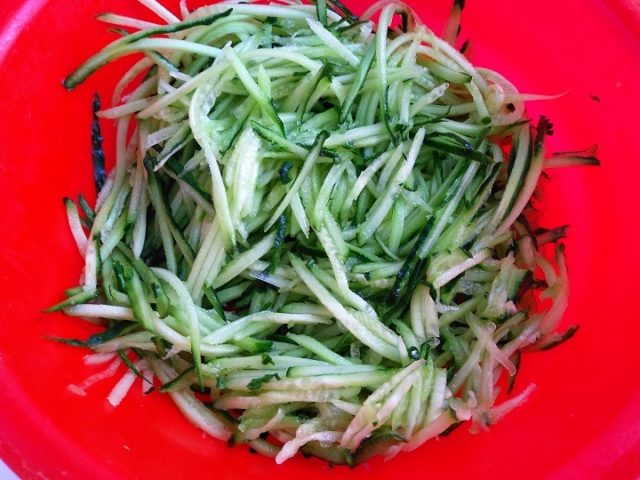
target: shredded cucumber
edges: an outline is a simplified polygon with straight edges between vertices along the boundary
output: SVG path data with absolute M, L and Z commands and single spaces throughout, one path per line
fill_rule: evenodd
M 593 155 L 558 155 L 545 160 L 544 139 L 552 127 L 544 116 L 534 127 L 524 113 L 523 99 L 509 82 L 492 70 L 476 68 L 455 46 L 464 2 L 455 1 L 444 41 L 433 34 L 404 3 L 380 1 L 360 20 L 337 0 L 317 0 L 314 5 L 282 0 L 267 5 L 226 1 L 189 12 L 182 1 L 179 17 L 154 1 L 143 1 L 167 24 L 161 25 L 114 14 L 100 15 L 101 20 L 135 30 L 110 44 L 65 79 L 64 86 L 72 90 L 107 62 L 132 52 L 144 55 L 118 83 L 113 106 L 96 114 L 117 123 L 116 169 L 106 178 L 101 161 L 96 162 L 96 185 L 102 190 L 94 213 L 85 200 L 65 200 L 71 230 L 85 265 L 80 287 L 68 289 L 68 298 L 49 310 L 110 322 L 104 335 L 66 343 L 143 357 L 189 420 L 214 437 L 246 443 L 281 462 L 301 451 L 338 463 L 358 463 L 379 452 L 391 456 L 402 450 L 411 450 L 467 418 L 483 429 L 525 400 L 531 389 L 495 408 L 498 383 L 516 374 L 522 348 L 551 348 L 574 334 L 555 334 L 567 304 L 568 280 L 563 246 L 557 245 L 554 259 L 546 259 L 539 246 L 560 241 L 567 228 L 532 232 L 527 218 L 542 169 L 574 164 L 598 164 Z M 94 158 L 104 158 L 97 116 L 93 123 Z M 209 387 L 208 404 L 191 392 Z M 243 411 L 237 420 L 225 417 L 219 410 Z M 379 10 L 379 24 L 368 20 Z

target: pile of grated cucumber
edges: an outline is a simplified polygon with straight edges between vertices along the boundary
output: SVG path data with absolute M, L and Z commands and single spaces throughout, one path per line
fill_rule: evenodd
M 235 444 L 244 443 L 281 463 L 300 451 L 337 464 L 359 464 L 373 455 L 408 451 L 470 419 L 473 429 L 486 428 L 528 398 L 533 384 L 509 399 L 522 350 L 550 349 L 576 332 L 555 333 L 567 304 L 568 280 L 562 245 L 553 248 L 566 229 L 534 230 L 526 219 L 543 168 L 597 162 L 594 157 L 577 153 L 545 158 L 544 139 L 552 127 L 544 117 L 534 124 L 525 116 L 524 101 L 539 97 L 521 94 L 500 73 L 474 66 L 455 46 L 463 2 L 456 1 L 443 38 L 437 37 L 403 2 L 378 2 L 358 18 L 338 1 L 318 0 L 314 5 L 284 0 L 266 5 L 227 1 L 190 11 L 182 0 L 179 17 L 153 0 L 140 0 L 158 16 L 155 23 L 109 13 L 98 16 L 121 36 L 83 64 L 63 82 L 71 90 L 104 64 L 130 53 L 143 53 L 116 85 L 111 108 L 96 111 L 93 131 L 96 184 L 100 190 L 94 209 L 84 200 L 65 200 L 70 226 L 85 265 L 80 286 L 67 290 L 68 299 L 50 309 L 104 322 L 108 330 L 85 341 L 63 340 L 96 350 L 95 362 L 112 359 L 130 369 L 112 392 L 118 403 L 136 378 L 170 395 L 188 419 L 210 435 Z M 98 117 L 115 120 L 117 127 L 115 167 L 105 176 Z

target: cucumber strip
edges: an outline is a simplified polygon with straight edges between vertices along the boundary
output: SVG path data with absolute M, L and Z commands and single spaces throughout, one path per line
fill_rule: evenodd
M 248 215 L 254 209 L 251 203 L 252 197 L 252 193 L 255 189 L 256 183 L 260 168 L 258 154 L 261 147 L 261 143 L 260 139 L 251 128 L 247 128 L 240 136 L 236 143 L 232 156 L 236 155 L 239 157 L 231 184 L 230 206 L 232 219 L 236 222 Z
M 315 33 L 332 51 L 343 59 L 353 67 L 357 67 L 360 62 L 359 58 L 345 46 L 342 42 L 323 26 L 327 22 L 319 22 L 308 17 L 307 22 L 311 31 Z
M 315 104 L 310 101 L 314 93 L 318 88 L 320 83 L 325 76 L 326 66 L 325 65 L 317 71 L 309 76 L 308 82 L 305 86 L 306 90 L 302 97 L 297 110 L 297 118 L 298 124 L 302 124 L 305 115 L 309 109 Z M 304 125 L 308 128 L 310 125 Z
M 235 243 L 235 231 L 232 220 L 228 200 L 221 173 L 215 152 L 216 148 L 211 137 L 207 135 L 205 126 L 208 121 L 208 113 L 215 101 L 216 96 L 212 84 L 205 84 L 194 93 L 189 110 L 189 120 L 194 136 L 204 151 L 211 174 L 212 182 L 212 197 L 216 212 L 217 219 L 224 238 L 225 249 L 231 248 Z
M 345 307 L 340 304 L 318 280 L 313 275 L 307 268 L 302 261 L 294 256 L 290 256 L 290 260 L 292 265 L 304 283 L 341 324 L 363 343 L 381 355 L 394 361 L 399 361 L 399 355 L 396 349 L 392 346 L 388 344 L 365 328 Z
M 203 365 L 204 374 L 216 376 L 221 371 L 229 370 L 230 371 L 242 369 L 261 369 L 270 366 L 277 369 L 286 368 L 290 369 L 296 367 L 309 367 L 326 366 L 324 362 L 310 359 L 280 355 L 267 356 L 263 355 L 257 356 L 240 357 L 233 357 L 215 360 Z
M 184 321 L 188 324 L 190 333 L 191 349 L 196 373 L 201 389 L 203 386 L 200 351 L 200 329 L 198 316 L 189 293 L 183 282 L 171 272 L 167 270 L 159 268 L 152 268 L 153 273 L 173 289 L 176 295 L 175 301 L 171 305 L 171 310 L 177 318 L 184 317 Z
M 389 379 L 398 370 L 392 369 L 386 369 L 375 371 L 352 373 L 326 374 L 319 376 L 313 376 L 286 378 L 276 378 L 272 377 L 266 382 L 261 384 L 261 390 L 276 391 L 299 391 L 322 390 L 331 390 L 349 388 L 377 387 Z M 234 390 L 252 390 L 251 385 L 252 379 L 248 378 L 236 379 L 227 382 L 228 388 Z
M 471 162 L 467 168 L 457 187 L 453 196 L 446 205 L 432 229 L 423 243 L 417 251 L 417 256 L 422 259 L 426 258 L 431 249 L 449 221 L 456 209 L 466 190 L 469 186 L 479 167 L 478 162 Z
M 491 250 L 485 249 L 480 251 L 471 257 L 443 272 L 431 282 L 432 286 L 436 289 L 439 289 L 469 269 L 481 263 L 491 255 Z
M 154 35 L 173 33 L 203 25 L 210 25 L 217 20 L 225 17 L 231 14 L 232 9 L 229 9 L 224 12 L 200 18 L 177 23 L 170 25 L 143 30 L 120 39 L 113 42 L 99 53 L 88 60 L 64 80 L 63 84 L 65 88 L 72 90 L 85 80 L 91 74 L 114 58 L 114 51 L 117 52 L 120 47 Z
M 321 23 L 322 25 L 327 26 L 328 25 L 327 14 L 327 5 L 325 0 L 317 0 L 315 1 L 316 7 L 316 15 L 318 19 Z
M 338 447 L 334 445 L 327 445 L 324 443 L 313 441 L 311 441 L 299 448 L 303 455 L 311 455 L 327 462 L 328 462 L 329 466 L 336 465 L 346 465 L 351 467 L 355 465 L 354 462 L 353 456 L 349 450 Z
M 83 291 L 83 288 L 80 286 L 76 287 L 74 287 L 66 289 L 64 293 L 66 297 L 70 297 L 75 295 Z
M 272 100 L 267 96 L 253 79 L 246 68 L 242 61 L 231 47 L 226 47 L 223 51 L 225 58 L 229 60 L 231 66 L 249 93 L 267 116 L 276 126 L 284 137 L 285 135 L 284 126 L 274 107 Z
M 154 319 L 158 316 L 152 309 L 145 297 L 143 289 L 143 285 L 138 274 L 128 268 L 124 273 L 125 289 L 131 303 L 131 307 L 136 320 L 143 325 L 146 330 L 155 331 Z
M 283 136 L 265 127 L 252 120 L 251 124 L 255 131 L 262 137 L 292 153 L 298 157 L 303 159 L 307 158 L 309 154 L 308 150 L 288 140 Z
M 273 233 L 268 235 L 250 249 L 238 256 L 228 264 L 224 268 L 216 277 L 211 287 L 218 289 L 231 281 L 253 265 L 256 262 L 268 253 L 272 248 L 277 234 Z
M 355 374 L 372 372 L 384 370 L 383 367 L 371 365 L 341 365 L 337 366 L 325 365 L 319 365 L 317 366 L 298 366 L 292 367 L 287 370 L 287 377 L 301 377 L 331 375 Z
M 325 177 L 323 181 L 322 186 L 316 197 L 314 209 L 311 213 L 310 218 L 312 225 L 316 230 L 320 229 L 325 217 L 328 212 L 329 201 L 333 190 L 343 174 L 347 164 L 343 163 L 338 164 L 334 164 L 331 169 Z
M 387 427 L 383 427 L 372 434 L 372 435 L 361 442 L 354 454 L 354 464 L 358 465 L 365 462 L 370 458 L 378 454 L 385 453 L 392 447 L 407 441 L 405 437 Z
M 341 214 L 341 218 L 345 219 L 350 213 L 353 203 L 360 195 L 367 186 L 372 180 L 377 171 L 381 169 L 388 160 L 392 152 L 388 151 L 378 157 L 364 170 L 361 173 L 358 177 L 351 190 L 344 201 Z
M 203 342 L 213 345 L 221 344 L 235 338 L 243 338 L 238 335 L 251 331 L 259 332 L 269 326 L 264 324 L 275 324 L 316 323 L 321 317 L 314 317 L 309 315 L 299 314 L 291 314 L 279 313 L 268 311 L 262 311 L 234 321 L 216 330 L 203 338 Z M 251 333 L 245 336 L 253 335 L 255 333 Z
M 353 365 L 352 361 L 341 356 L 335 353 L 324 345 L 319 341 L 311 337 L 304 335 L 299 335 L 288 332 L 287 337 L 296 343 L 315 355 L 322 360 L 337 365 Z
M 374 233 L 392 208 L 394 200 L 398 196 L 400 188 L 406 181 L 410 174 L 414 166 L 425 136 L 425 129 L 421 128 L 417 133 L 413 140 L 405 160 L 398 170 L 390 185 L 385 190 L 383 194 L 375 202 L 366 218 L 365 222 L 360 225 L 358 235 L 358 240 L 360 244 L 365 243 Z
M 123 320 L 134 321 L 133 311 L 130 308 L 126 307 L 107 305 L 81 304 L 63 308 L 66 315 L 82 317 L 99 318 L 118 320 Z
M 530 143 L 530 131 L 527 125 L 519 129 L 518 139 L 512 148 L 515 148 L 516 153 L 510 166 L 511 172 L 502 198 L 492 220 L 491 226 L 494 230 L 502 220 L 513 201 L 519 183 L 521 182 L 526 166 Z
M 92 107 L 93 113 L 93 119 L 91 131 L 92 153 L 94 180 L 96 191 L 101 191 L 106 180 L 105 161 L 105 157 L 103 147 L 103 139 L 98 116 L 101 106 L 100 96 L 97 92 L 94 96 Z
M 78 210 L 76 204 L 70 199 L 65 197 L 63 201 L 66 209 L 69 226 L 77 246 L 79 252 L 82 256 L 86 253 L 88 240 L 86 235 L 83 230 Z
M 394 144 L 398 143 L 390 124 L 391 122 L 389 108 L 389 89 L 387 75 L 387 36 L 389 27 L 397 5 L 392 4 L 385 7 L 381 12 L 375 39 L 376 43 L 376 63 L 378 78 L 378 93 L 381 116 L 387 131 Z
M 177 261 L 173 237 L 171 234 L 170 219 L 155 176 L 150 166 L 149 162 L 147 162 L 147 172 L 148 176 L 150 200 L 153 205 L 157 215 L 156 220 L 158 223 L 168 269 L 173 273 L 177 273 Z
M 298 192 L 303 182 L 311 172 L 320 155 L 320 153 L 328 136 L 328 132 L 321 132 L 316 139 L 313 149 L 309 153 L 304 162 L 293 184 L 288 190 L 284 198 L 280 203 L 265 226 L 265 231 L 269 230 L 286 209 L 292 200 L 294 195 Z
M 424 360 L 418 360 L 397 372 L 389 380 L 378 387 L 364 402 L 361 408 L 347 427 L 341 440 L 340 445 L 353 451 L 377 426 L 382 426 L 388 419 L 395 405 L 399 403 L 410 388 L 412 383 L 420 374 L 420 368 L 425 364 Z
M 71 307 L 78 305 L 84 304 L 97 298 L 97 291 L 83 291 L 76 294 L 67 299 L 52 306 L 42 311 L 48 313 L 58 311 Z
M 522 212 L 529 201 L 536 187 L 544 165 L 544 150 L 543 139 L 551 125 L 545 117 L 541 117 L 537 129 L 536 137 L 534 141 L 531 161 L 522 188 L 511 209 L 508 215 L 502 222 L 495 232 L 499 235 L 505 233 Z
M 359 388 L 345 388 L 341 389 L 327 389 L 286 391 L 270 391 L 257 395 L 225 394 L 214 402 L 215 407 L 221 409 L 248 409 L 293 402 L 318 403 L 326 403 L 334 399 L 347 398 L 352 397 L 358 393 Z
M 173 400 L 184 415 L 196 426 L 208 434 L 216 438 L 226 441 L 231 435 L 231 427 L 230 422 L 220 415 L 207 408 L 188 390 L 181 390 L 169 392 Z M 150 362 L 153 369 L 161 382 L 166 383 L 177 376 L 174 370 L 164 362 L 160 360 L 151 359 Z
M 131 264 L 132 268 L 136 271 L 144 283 L 145 289 L 145 294 L 150 298 L 155 300 L 159 315 L 164 316 L 169 309 L 169 301 L 163 287 L 158 280 L 151 269 L 141 260 L 135 257 L 132 251 L 121 243 L 116 246 L 116 251 L 123 256 L 126 261 Z

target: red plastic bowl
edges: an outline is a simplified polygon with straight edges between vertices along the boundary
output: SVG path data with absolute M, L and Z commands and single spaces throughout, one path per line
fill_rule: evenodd
M 516 391 L 533 381 L 539 386 L 529 402 L 486 433 L 471 435 L 465 428 L 387 463 L 378 460 L 352 471 L 298 458 L 283 465 L 206 437 L 182 418 L 167 396 L 156 394 L 144 398 L 137 387 L 116 410 L 107 407 L 105 396 L 111 385 L 96 385 L 85 398 L 73 395 L 65 388 L 95 371 L 82 363 L 83 351 L 44 340 L 43 335 L 84 337 L 96 328 L 60 314 L 44 316 L 39 310 L 60 298 L 63 288 L 75 284 L 81 265 L 67 227 L 61 198 L 82 192 L 93 197 L 90 161 L 90 99 L 97 89 L 108 99 L 114 76 L 124 71 L 123 63 L 106 68 L 73 93 L 65 92 L 59 81 L 81 61 L 111 38 L 93 19 L 94 14 L 107 10 L 150 17 L 139 4 L 124 0 L 67 1 L 61 0 L 0 1 L 0 142 L 0 427 L 0 456 L 23 478 L 238 478 L 326 478 L 396 478 L 398 474 L 424 478 L 563 479 L 584 478 L 629 479 L 640 476 L 640 310 L 638 306 L 640 170 L 637 154 L 640 60 L 640 16 L 636 0 L 601 1 L 595 0 L 468 0 L 462 35 L 474 41 L 475 61 L 507 74 L 524 92 L 568 94 L 557 100 L 531 107 L 533 113 L 547 112 L 556 125 L 550 148 L 561 151 L 600 144 L 601 169 L 553 171 L 544 191 L 544 224 L 571 223 L 567 248 L 573 293 L 564 324 L 582 324 L 573 340 L 548 353 L 525 355 Z M 438 32 L 451 2 L 412 0 L 413 7 Z

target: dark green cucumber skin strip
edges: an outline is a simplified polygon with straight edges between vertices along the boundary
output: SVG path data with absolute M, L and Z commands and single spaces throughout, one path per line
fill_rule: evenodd
M 169 228 L 178 248 L 190 269 L 193 264 L 196 254 L 191 246 L 187 241 L 184 236 L 174 217 L 171 213 L 171 209 L 168 203 L 168 199 L 163 195 L 159 195 L 162 201 L 169 221 Z
M 396 279 L 387 299 L 387 305 L 394 307 L 399 304 L 402 298 L 406 298 L 406 292 L 403 291 L 404 287 L 410 282 L 410 277 L 408 275 L 416 270 L 416 266 L 420 264 L 421 259 L 418 259 L 417 252 L 426 239 L 433 226 L 435 218 L 431 216 L 418 236 L 414 245 L 404 262 L 403 266 L 396 276 Z
M 75 287 L 67 289 L 64 291 L 66 297 L 72 297 L 82 292 L 83 291 L 83 287 L 81 286 L 77 286 L 79 287 Z
M 327 5 L 326 0 L 315 0 L 316 8 L 316 15 L 321 24 L 326 27 L 328 25 L 327 14 Z
M 564 333 L 559 335 L 556 339 L 541 348 L 541 350 L 549 350 L 554 348 L 558 346 L 571 339 L 577 332 L 579 328 L 579 325 L 575 325 L 568 328 Z
M 113 322 L 109 328 L 102 332 L 91 336 L 87 340 L 71 339 L 50 336 L 45 338 L 58 342 L 73 346 L 91 348 L 107 342 L 124 334 L 137 327 L 135 324 L 127 322 Z
M 359 17 L 355 15 L 339 0 L 329 0 L 328 4 L 332 5 L 332 8 L 336 13 L 340 14 L 350 22 L 357 22 L 359 19 Z
M 189 172 L 184 172 L 182 167 L 175 158 L 171 158 L 165 163 L 165 167 L 171 171 L 177 176 L 184 181 L 196 191 L 198 195 L 200 195 L 205 203 L 212 203 L 208 201 L 209 196 L 205 189 L 200 185 L 193 175 Z M 149 170 L 149 166 L 147 169 Z
M 250 447 L 250 452 L 251 454 L 251 449 L 264 455 L 270 457 L 275 457 L 280 450 L 280 448 L 265 440 L 260 438 L 258 438 L 247 442 Z
M 179 373 L 175 378 L 160 386 L 158 389 L 161 392 L 167 392 L 172 391 L 173 387 L 181 380 L 191 373 L 195 373 L 195 367 L 191 366 Z
M 467 146 L 458 144 L 458 145 L 446 142 L 445 141 L 430 137 L 425 137 L 424 144 L 435 149 L 458 155 L 462 157 L 479 161 L 483 163 L 492 163 L 493 159 L 485 154 L 473 149 L 473 147 L 469 148 Z
M 49 313 L 61 310 L 65 308 L 70 307 L 76 305 L 87 303 L 97 298 L 97 292 L 92 292 L 82 291 L 63 301 L 55 305 L 44 310 L 44 312 Z
M 445 437 L 449 435 L 458 428 L 463 425 L 464 422 L 458 422 L 453 424 L 445 430 L 438 436 L 441 437 Z
M 92 107 L 92 111 L 93 117 L 91 131 L 92 153 L 94 180 L 96 191 L 99 192 L 103 187 L 107 177 L 105 169 L 105 156 L 103 146 L 103 139 L 97 114 L 101 107 L 100 95 L 96 93 L 93 100 Z
M 251 391 L 261 390 L 263 384 L 272 380 L 272 379 L 279 380 L 280 376 L 276 373 L 272 374 L 267 374 L 261 377 L 251 380 L 248 385 L 248 389 Z
M 301 448 L 301 452 L 305 455 L 309 455 L 320 459 L 326 461 L 331 465 L 345 465 L 351 467 L 355 466 L 353 455 L 348 449 L 333 445 L 325 447 L 316 442 L 309 442 Z
M 522 352 L 518 351 L 514 354 L 514 359 L 513 363 L 516 368 L 515 374 L 509 377 L 509 380 L 507 390 L 507 394 L 511 394 L 515 385 L 516 379 L 518 375 L 520 369 L 521 363 L 521 353 Z
M 173 33 L 198 26 L 210 25 L 217 20 L 225 17 L 231 14 L 232 8 L 226 11 L 199 19 L 186 21 L 155 28 L 140 31 L 129 35 L 111 44 L 111 47 L 122 45 L 130 44 L 138 40 L 154 35 Z M 104 63 L 89 65 L 90 59 L 63 80 L 63 86 L 69 90 L 73 90 L 87 78 L 98 69 L 104 65 Z
M 385 452 L 389 448 L 407 441 L 404 437 L 390 428 L 385 426 L 377 430 L 369 437 L 362 441 L 362 442 L 354 454 L 354 465 L 358 465 L 363 463 L 375 455 Z
M 205 296 L 211 305 L 218 315 L 224 322 L 228 321 L 226 317 L 225 311 L 223 306 L 218 297 L 217 293 L 213 288 L 209 286 L 205 286 L 203 290 Z
M 289 174 L 290 171 L 293 166 L 293 165 L 290 161 L 286 161 L 278 171 L 278 173 L 280 180 L 283 184 L 287 184 L 291 182 L 291 178 Z
M 272 253 L 272 258 L 271 263 L 268 269 L 270 273 L 274 273 L 276 269 L 280 264 L 281 260 L 283 244 L 285 240 L 286 231 L 287 227 L 287 219 L 285 215 L 281 215 L 278 220 L 276 228 L 276 236 L 274 242 Z
M 121 349 L 117 351 L 119 357 L 131 372 L 139 378 L 146 382 L 151 383 L 147 379 L 138 369 L 128 356 L 127 351 Z
M 78 203 L 86 218 L 89 222 L 89 226 L 92 224 L 95 217 L 95 212 L 90 206 L 83 194 L 78 194 Z

